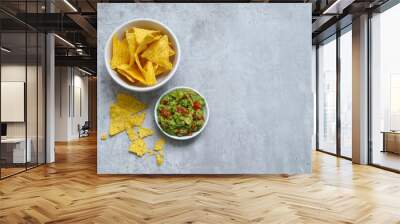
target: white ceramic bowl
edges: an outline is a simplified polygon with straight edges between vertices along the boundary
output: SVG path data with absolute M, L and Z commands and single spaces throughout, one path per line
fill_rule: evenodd
M 203 131 L 207 124 L 209 119 L 209 109 L 207 101 L 205 97 L 196 90 L 192 88 L 183 86 L 178 86 L 180 87 L 175 87 L 167 91 L 161 95 L 157 101 L 154 109 L 154 113 L 155 121 L 158 127 L 161 131 L 162 133 L 171 138 L 177 140 L 186 140 L 191 139 L 195 137 L 201 133 Z M 160 126 L 158 121 L 157 110 L 159 104 L 161 99 L 166 95 L 172 91 L 176 90 L 177 89 L 188 89 L 193 91 L 200 95 L 203 98 L 205 102 L 205 120 L 204 124 L 200 130 L 196 132 L 192 133 L 192 135 L 188 136 L 177 136 L 171 135 L 165 132 Z
M 106 66 L 108 73 L 116 83 L 125 88 L 137 92 L 145 92 L 154 90 L 162 86 L 166 83 L 172 78 L 176 71 L 178 67 L 180 60 L 180 48 L 179 43 L 175 35 L 170 28 L 160 22 L 156 20 L 143 18 L 141 18 L 132 20 L 121 25 L 115 29 L 107 40 L 105 48 L 104 55 Z M 173 66 L 172 70 L 167 73 L 169 74 L 164 74 L 161 76 L 157 77 L 157 84 L 153 86 L 135 86 L 130 84 L 125 81 L 112 69 L 110 64 L 111 60 L 112 52 L 112 37 L 116 34 L 121 38 L 125 31 L 131 27 L 135 27 L 149 29 L 160 30 L 164 34 L 168 35 L 168 37 L 176 53 L 174 57 L 172 62 Z

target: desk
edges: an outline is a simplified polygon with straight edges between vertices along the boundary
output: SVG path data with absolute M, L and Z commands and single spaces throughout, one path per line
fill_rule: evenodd
M 7 152 L 11 152 L 12 156 L 12 161 L 8 162 L 15 163 L 20 163 L 31 162 L 31 139 L 27 137 L 27 141 L 28 143 L 26 149 L 26 155 L 25 152 L 25 138 L 4 138 L 6 139 L 1 139 L 2 151 L 2 155 L 3 159 L 3 152 L 6 152 L 6 155 L 10 153 Z M 9 148 L 11 145 L 11 149 Z M 24 160 L 27 159 L 26 161 Z
M 400 132 L 389 131 L 380 132 L 383 134 L 383 148 L 382 152 L 390 152 L 398 154 L 400 154 Z

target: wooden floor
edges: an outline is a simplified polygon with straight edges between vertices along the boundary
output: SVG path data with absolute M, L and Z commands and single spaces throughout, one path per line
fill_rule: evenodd
M 373 157 L 373 163 L 379 165 L 386 167 L 388 167 L 396 170 L 400 170 L 400 155 L 398 154 L 393 153 L 389 152 L 382 152 L 379 150 L 374 150 Z
M 21 168 L 3 168 L 5 167 L 1 168 L 1 177 L 6 177 L 17 173 L 22 172 L 26 170 L 25 167 Z
M 400 223 L 400 175 L 372 167 L 353 165 L 348 161 L 317 152 L 313 154 L 313 173 L 309 175 L 282 176 L 276 175 L 254 176 L 100 176 L 96 175 L 96 143 L 94 138 L 86 138 L 85 140 L 57 145 L 55 164 L 40 167 L 0 181 L 0 223 L 175 223 L 338 223 Z

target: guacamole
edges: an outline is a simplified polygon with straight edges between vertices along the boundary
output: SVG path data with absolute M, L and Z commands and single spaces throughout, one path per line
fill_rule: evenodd
M 172 91 L 163 97 L 161 99 L 159 104 L 157 108 L 157 114 L 158 122 L 161 128 L 167 133 L 171 135 L 178 136 L 188 136 L 195 132 L 199 131 L 203 126 L 205 122 L 205 101 L 200 95 L 193 91 L 189 89 L 185 89 L 177 89 Z

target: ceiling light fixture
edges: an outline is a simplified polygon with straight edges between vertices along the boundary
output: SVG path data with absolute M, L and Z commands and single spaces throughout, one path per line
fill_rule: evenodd
M 60 36 L 56 34 L 53 35 L 58 38 L 58 39 L 62 41 L 68 45 L 73 48 L 75 48 L 75 45 L 65 39 Z
M 64 3 L 68 5 L 74 12 L 78 12 L 78 11 L 68 0 L 64 0 Z
M 85 70 L 78 67 L 78 71 L 79 70 L 84 73 L 90 76 L 94 75 L 93 74 Z
M 344 9 L 354 2 L 354 0 L 337 0 L 327 8 L 322 14 L 342 14 Z
M 0 47 L 1 51 L 3 51 L 7 53 L 10 53 L 12 51 L 4 47 L 1 47 L 1 49 Z

